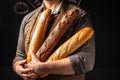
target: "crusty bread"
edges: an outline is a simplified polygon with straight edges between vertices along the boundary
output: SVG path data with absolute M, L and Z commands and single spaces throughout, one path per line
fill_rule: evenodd
M 30 54 L 31 52 L 36 53 L 38 49 L 39 49 L 43 42 L 45 37 L 46 32 L 50 19 L 51 14 L 51 10 L 49 9 L 45 9 L 47 10 L 43 11 L 43 13 L 42 13 L 37 21 L 36 26 L 35 24 L 35 29 L 32 35 L 32 36 L 29 46 L 27 54 L 27 62 L 30 62 L 31 58 Z
M 76 50 L 82 45 L 89 39 L 93 36 L 94 32 L 94 30 L 90 27 L 86 27 L 82 29 L 78 32 L 65 42 L 56 50 L 55 49 L 55 53 L 54 51 L 50 57 L 49 57 L 47 61 L 53 61 L 64 58 L 71 54 Z
M 92 37 L 94 33 L 94 29 L 90 27 L 87 27 L 83 28 L 80 30 L 69 39 L 61 45 L 58 49 L 54 51 L 50 57 L 48 58 L 46 62 L 53 61 L 55 61 L 66 57 L 71 54 L 80 47 L 88 40 Z M 48 75 L 49 74 L 41 74 L 40 77 L 42 77 L 42 78 Z
M 34 31 L 38 20 L 40 16 L 39 14 L 40 10 L 38 10 L 33 16 L 33 17 L 30 22 L 29 29 L 27 31 L 25 38 L 24 45 L 25 49 L 25 53 L 29 52 L 28 51 L 29 46 L 31 39 L 31 38 L 33 34 L 33 29 Z
M 77 17 L 78 17 L 79 11 L 78 9 L 73 7 L 72 9 L 71 9 L 66 13 L 65 14 L 60 20 L 57 24 L 51 31 L 47 38 L 42 45 L 36 54 L 37 56 L 40 60 L 41 61 L 45 61 L 51 53 L 51 52 L 53 49 L 57 44 L 60 40 L 61 38 L 69 28 L 70 26 L 71 28 L 71 26 Z

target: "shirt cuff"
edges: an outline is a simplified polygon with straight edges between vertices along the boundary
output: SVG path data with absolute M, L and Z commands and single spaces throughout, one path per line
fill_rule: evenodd
M 84 70 L 83 65 L 81 61 L 79 56 L 76 54 L 74 55 L 72 55 L 68 57 L 70 59 L 71 63 L 72 66 L 74 70 L 76 75 L 78 75 L 84 73 Z

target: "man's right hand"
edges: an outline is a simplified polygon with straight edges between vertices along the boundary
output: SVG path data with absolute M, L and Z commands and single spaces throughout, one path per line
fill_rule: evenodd
M 20 60 L 22 61 L 17 61 L 14 65 L 14 69 L 19 76 L 20 76 L 25 80 L 34 80 L 38 77 L 37 76 L 32 69 L 28 68 L 25 68 L 24 65 L 26 64 L 26 60 Z

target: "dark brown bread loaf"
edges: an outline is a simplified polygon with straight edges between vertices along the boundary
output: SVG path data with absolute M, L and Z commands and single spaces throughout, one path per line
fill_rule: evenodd
M 45 61 L 51 53 L 51 52 L 53 49 L 57 44 L 60 40 L 61 38 L 73 23 L 78 16 L 79 12 L 80 11 L 76 8 L 73 8 L 71 9 L 66 13 L 65 14 L 57 24 L 51 31 L 50 33 L 40 48 L 36 54 L 38 58 L 42 61 Z

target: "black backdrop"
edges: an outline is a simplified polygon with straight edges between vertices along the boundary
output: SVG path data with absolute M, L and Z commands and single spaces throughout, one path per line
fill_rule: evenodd
M 92 21 L 93 25 L 95 28 L 96 46 L 96 54 L 95 69 L 92 73 L 93 74 L 97 73 L 96 71 L 100 72 L 96 69 L 108 69 L 112 70 L 107 72 L 110 72 L 115 69 L 117 71 L 113 71 L 112 74 L 117 75 L 120 70 L 120 64 L 119 59 L 120 51 L 119 44 L 120 46 L 119 31 L 119 9 L 118 2 L 114 0 L 115 1 L 99 0 L 83 0 L 81 4 L 81 7 L 88 12 L 91 16 Z M 38 0 L 1 0 L 0 3 L 0 71 L 1 69 L 0 74 L 4 73 L 5 73 L 3 69 L 6 67 L 11 67 L 12 65 L 12 61 L 15 55 L 16 45 L 17 47 L 17 41 L 19 30 L 20 24 L 23 17 L 29 12 L 33 10 L 40 5 L 40 1 L 39 3 Z M 1 80 L 5 79 L 0 75 L 0 80 Z M 13 68 L 10 68 L 11 73 L 13 72 L 12 69 Z M 100 73 L 104 73 L 104 71 Z M 109 74 L 111 73 L 106 73 Z M 98 80 L 97 77 L 96 79 Z M 106 79 L 108 79 L 107 77 Z M 110 77 L 109 79 L 111 79 Z M 8 71 L 9 73 L 9 70 Z

